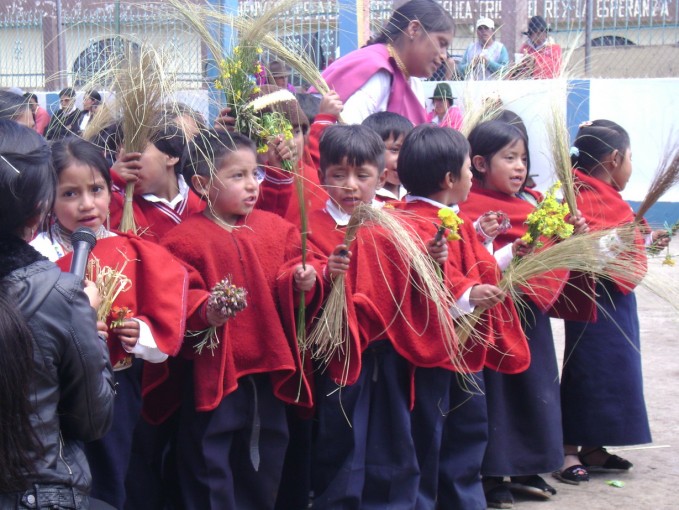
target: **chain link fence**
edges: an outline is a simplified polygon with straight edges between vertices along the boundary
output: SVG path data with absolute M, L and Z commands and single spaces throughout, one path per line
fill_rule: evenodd
M 107 10 L 81 1 L 79 11 L 55 15 L 32 10 L 0 14 L 0 86 L 55 90 L 67 85 L 81 86 L 100 70 L 127 45 L 150 42 L 168 54 L 174 73 L 186 88 L 204 87 L 207 53 L 198 36 L 176 19 L 168 16 L 161 5 L 155 8 L 128 0 L 108 4 Z M 589 0 L 592 4 L 591 50 L 589 54 L 589 73 L 585 68 L 585 41 L 588 0 L 437 0 L 456 20 L 457 29 L 450 51 L 451 56 L 460 57 L 468 45 L 475 40 L 475 21 L 480 17 L 491 17 L 497 25 L 497 38 L 509 48 L 519 47 L 530 16 L 542 15 L 550 25 L 550 34 L 569 57 L 567 72 L 570 77 L 608 77 L 615 78 L 679 76 L 679 0 Z M 301 49 L 322 69 L 339 55 L 339 0 L 302 0 L 276 21 L 275 33 L 280 40 Z M 393 11 L 393 0 L 365 0 L 368 4 L 368 26 L 371 33 L 377 33 Z M 239 12 L 256 17 L 267 3 L 260 0 L 239 0 Z M 301 78 L 293 74 L 292 83 L 301 85 Z M 276 56 L 264 54 L 263 62 Z

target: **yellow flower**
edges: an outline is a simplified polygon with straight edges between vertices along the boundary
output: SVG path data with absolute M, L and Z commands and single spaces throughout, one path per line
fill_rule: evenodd
M 257 54 L 262 54 L 263 51 L 261 47 L 257 47 L 256 50 Z
M 441 238 L 445 230 L 448 229 L 448 233 L 445 238 L 450 241 L 456 240 L 460 240 L 461 236 L 458 234 L 459 226 L 465 222 L 450 208 L 441 208 L 438 212 L 438 217 L 442 223 L 438 230 L 436 238 L 437 240 Z
M 255 94 L 256 94 L 260 92 L 262 90 L 257 86 L 255 86 L 252 91 L 254 95 Z
M 530 233 L 531 232 L 528 232 L 522 236 L 521 239 L 523 241 L 529 244 L 533 242 L 533 238 Z
M 222 90 L 223 88 L 222 82 L 219 80 L 215 80 L 214 85 L 215 88 L 219 90 Z
M 662 263 L 662 265 L 666 265 L 671 267 L 674 266 L 675 266 L 675 262 L 672 257 L 671 255 L 667 254 L 664 259 Z
M 267 153 L 268 149 L 268 146 L 266 145 L 259 145 L 257 148 L 257 153 L 262 154 L 263 154 Z
M 235 46 L 233 50 L 233 53 L 238 54 L 240 52 L 240 48 L 239 46 Z

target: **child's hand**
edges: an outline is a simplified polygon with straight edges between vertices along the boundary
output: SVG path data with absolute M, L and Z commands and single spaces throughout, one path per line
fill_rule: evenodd
M 584 234 L 589 232 L 589 227 L 584 217 L 570 215 L 566 218 L 566 222 L 574 226 L 574 234 Z
M 439 265 L 443 265 L 447 261 L 448 257 L 448 243 L 443 239 L 437 240 L 433 238 L 427 244 L 427 251 L 430 257 L 436 261 Z
M 206 318 L 209 325 L 213 327 L 219 327 L 223 325 L 229 318 L 220 313 L 215 309 L 210 306 L 207 306 L 207 301 L 205 305 L 206 307 Z
M 284 135 L 278 135 L 275 139 L 268 143 L 267 164 L 272 167 L 281 168 L 283 161 L 294 161 L 297 157 L 296 145 L 290 140 L 285 140 Z
M 124 321 L 123 325 L 112 329 L 111 331 L 117 334 L 119 339 L 125 348 L 131 349 L 135 347 L 139 339 L 140 331 L 139 323 L 134 320 L 130 319 Z
M 496 286 L 488 284 L 481 284 L 475 286 L 471 289 L 469 299 L 471 304 L 477 307 L 485 309 L 490 308 L 504 301 L 506 297 L 506 293 Z
M 142 167 L 140 160 L 142 154 L 137 152 L 126 153 L 122 150 L 119 157 L 113 165 L 112 170 L 117 173 L 120 177 L 128 183 L 139 181 L 139 173 Z
M 228 107 L 221 109 L 219 113 L 214 122 L 214 129 L 222 131 L 231 132 L 235 131 L 235 126 L 236 118 L 231 116 L 231 108 Z
M 99 335 L 106 339 L 108 338 L 108 328 L 107 324 L 103 321 L 97 321 L 97 330 Z
M 668 246 L 671 239 L 667 230 L 661 229 L 651 231 L 651 237 L 652 245 L 658 248 L 664 248 Z
M 479 240 L 484 244 L 493 239 L 498 235 L 500 228 L 499 218 L 497 213 L 493 212 L 489 212 L 479 217 L 477 221 L 477 230 L 479 233 Z
M 345 244 L 341 244 L 336 247 L 328 258 L 327 271 L 328 275 L 331 280 L 338 276 L 345 274 L 349 268 L 351 253 Z
M 89 300 L 91 306 L 96 310 L 100 305 L 102 300 L 99 292 L 94 282 L 87 280 L 83 280 L 84 286 L 83 290 L 87 296 Z
M 316 279 L 316 272 L 313 266 L 308 265 L 305 270 L 301 264 L 295 268 L 294 273 L 294 286 L 295 290 L 307 292 L 313 289 Z
M 322 98 L 319 107 L 319 114 L 327 114 L 339 117 L 343 109 L 343 103 L 338 94 L 337 94 L 333 89 L 326 94 Z
M 513 243 L 512 248 L 512 252 L 514 256 L 518 257 L 522 257 L 534 251 L 534 247 L 522 239 L 518 238 Z

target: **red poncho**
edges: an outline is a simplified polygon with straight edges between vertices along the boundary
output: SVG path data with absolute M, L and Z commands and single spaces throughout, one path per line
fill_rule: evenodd
M 142 320 L 149 326 L 159 350 L 171 356 L 178 354 L 184 337 L 188 286 L 188 275 L 184 266 L 162 247 L 129 234 L 118 233 L 117 236 L 99 239 L 90 256 L 98 258 L 101 268 L 106 266 L 122 271 L 132 282 L 131 286 L 117 297 L 113 305 L 130 309 L 133 317 Z M 128 355 L 114 332 L 110 331 L 107 341 L 113 366 Z M 69 270 L 72 258 L 72 253 L 58 260 L 57 264 L 65 271 Z
M 476 341 L 469 339 L 463 354 L 465 364 L 471 372 L 478 371 L 485 366 L 493 370 L 511 374 L 518 373 L 528 368 L 530 361 L 530 352 L 513 303 L 509 297 L 504 303 L 484 311 L 477 326 L 480 336 Z M 477 239 L 472 219 L 463 213 L 459 213 L 459 217 L 465 222 L 459 226 L 458 234 L 462 239 L 448 241 L 448 263 L 443 267 L 446 283 L 457 300 L 470 288 L 479 284 L 497 285 L 501 277 L 500 271 L 494 258 Z M 440 225 L 441 221 L 438 217 L 439 208 L 424 201 L 414 201 L 398 205 L 412 215 L 412 222 L 424 242 L 431 240 L 436 232 L 436 225 Z
M 241 377 L 255 373 L 270 373 L 274 395 L 285 402 L 311 407 L 312 397 L 309 385 L 302 371 L 296 339 L 296 299 L 298 294 L 293 287 L 293 268 L 301 262 L 300 233 L 293 225 L 274 214 L 256 210 L 246 217 L 231 231 L 225 230 L 201 214 L 193 215 L 167 234 L 162 243 L 169 251 L 192 267 L 188 309 L 188 329 L 201 331 L 209 326 L 205 317 L 204 305 L 214 285 L 228 276 L 232 284 L 246 289 L 248 306 L 218 329 L 220 344 L 213 352 L 205 348 L 201 354 L 194 353 L 195 338 L 187 339 L 182 353 L 193 359 L 196 410 L 208 411 L 217 407 L 223 398 L 235 390 Z M 307 293 L 307 317 L 312 317 L 322 302 L 322 287 L 318 281 L 313 291 Z M 310 249 L 306 262 L 315 268 L 320 279 L 323 260 L 313 255 L 315 250 Z
M 580 213 L 586 220 L 591 230 L 595 231 L 609 229 L 631 224 L 634 220 L 635 215 L 631 207 L 613 187 L 576 169 L 575 172 L 575 183 L 577 191 L 577 206 Z M 629 262 L 629 269 L 630 279 L 621 278 L 613 279 L 622 294 L 630 294 L 647 271 L 647 261 L 645 252 L 644 241 L 641 231 L 637 228 L 634 237 L 635 249 L 618 255 Z
M 158 243 L 166 233 L 192 214 L 202 211 L 205 207 L 205 202 L 190 189 L 186 199 L 179 203 L 173 208 L 164 203 L 148 201 L 138 194 L 133 197 L 134 219 L 138 234 L 144 239 Z M 112 171 L 111 175 L 114 183 L 111 195 L 110 212 L 110 223 L 112 229 L 118 229 L 121 221 L 125 197 L 125 189 L 126 183 Z
M 513 242 L 524 235 L 528 229 L 525 223 L 528 215 L 535 210 L 534 205 L 526 200 L 499 192 L 483 188 L 475 181 L 467 200 L 460 204 L 460 209 L 474 221 L 487 211 L 503 211 L 509 218 L 511 225 L 508 231 L 497 236 L 493 243 L 495 251 Z M 569 277 L 569 271 L 565 269 L 557 269 L 546 273 L 541 276 L 531 279 L 531 286 L 521 288 L 522 292 L 544 312 L 549 311 L 555 304 Z M 541 196 L 537 191 L 525 190 L 535 197 L 537 201 L 541 200 Z M 545 238 L 543 241 L 548 242 Z

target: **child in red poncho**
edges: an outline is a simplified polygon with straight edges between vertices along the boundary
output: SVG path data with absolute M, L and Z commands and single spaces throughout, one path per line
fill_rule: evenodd
M 198 134 L 185 159 L 183 174 L 192 187 L 208 204 L 203 213 L 194 215 L 167 234 L 162 243 L 175 255 L 193 268 L 188 303 L 188 328 L 198 333 L 185 339 L 183 354 L 193 362 L 183 389 L 177 449 L 180 486 L 184 507 L 191 509 L 273 509 L 288 438 L 285 402 L 311 407 L 312 397 L 302 369 L 297 344 L 295 319 L 300 290 L 306 293 L 307 317 L 313 316 L 322 296 L 322 287 L 316 284 L 316 275 L 322 272 L 321 259 L 313 257 L 311 248 L 304 267 L 301 260 L 300 233 L 293 225 L 274 214 L 254 209 L 260 191 L 255 144 L 243 135 L 208 131 Z M 247 307 L 231 318 L 208 304 L 211 290 L 227 276 L 231 284 L 247 291 Z M 217 327 L 214 343 L 198 352 L 195 347 L 209 327 Z
M 388 235 L 379 227 L 360 227 L 351 247 L 344 245 L 345 229 L 358 204 L 374 204 L 375 193 L 384 182 L 384 145 L 378 134 L 362 125 L 326 127 L 320 140 L 321 181 L 330 197 L 324 208 L 309 214 L 310 235 L 316 245 L 329 255 L 329 267 L 346 272 L 345 286 L 350 343 L 342 353 L 330 359 L 317 376 L 317 435 L 313 454 L 312 475 L 315 508 L 385 508 L 392 505 L 402 508 L 415 508 L 420 478 L 410 424 L 412 377 L 415 364 L 435 364 L 450 356 L 437 349 L 431 350 L 421 336 L 423 329 L 438 327 L 438 321 L 426 319 L 430 306 L 408 276 L 410 268 L 403 265 Z
M 557 270 L 532 281 L 522 291 L 526 298 L 517 305 L 523 328 L 529 341 L 532 365 L 525 372 L 515 375 L 484 371 L 489 418 L 489 440 L 481 472 L 486 478 L 488 504 L 508 504 L 514 499 L 510 491 L 548 500 L 556 491 L 537 473 L 549 472 L 562 463 L 561 422 L 557 363 L 548 312 L 554 307 L 568 277 L 568 271 Z M 514 256 L 526 253 L 528 246 L 520 239 L 527 231 L 526 218 L 536 207 L 541 197 L 537 192 L 524 188 L 528 172 L 528 144 L 525 132 L 515 125 L 500 121 L 489 121 L 477 125 L 469 135 L 474 182 L 468 200 L 460 205 L 461 210 L 473 218 L 479 218 L 479 234 L 487 239 L 501 269 L 506 268 Z M 577 229 L 586 228 L 582 219 L 571 218 Z M 511 476 L 508 485 L 504 481 L 505 476 Z
M 398 177 L 397 162 L 400 150 L 407 135 L 413 128 L 413 124 L 407 118 L 392 112 L 377 112 L 366 118 L 362 123 L 379 134 L 385 145 L 385 181 L 383 186 L 377 190 L 376 199 L 382 202 L 400 201 L 405 196 L 406 192 Z
M 189 216 L 202 210 L 205 205 L 190 188 L 179 171 L 180 161 L 186 142 L 185 135 L 181 127 L 168 120 L 166 124 L 155 129 L 146 147 L 141 153 L 123 153 L 112 167 L 113 187 L 110 222 L 113 228 L 119 228 L 122 217 L 124 203 L 126 199 L 125 190 L 127 183 L 135 182 L 134 194 L 132 198 L 135 224 L 139 235 L 145 239 L 157 242 L 172 228 Z
M 33 242 L 34 247 L 67 272 L 70 266 L 72 248 L 69 235 L 78 227 L 88 227 L 96 233 L 97 243 L 92 252 L 92 259 L 96 258 L 102 268 L 108 267 L 121 271 L 132 283 L 115 298 L 107 322 L 117 321 L 118 325 L 111 328 L 107 341 L 115 374 L 116 389 L 114 421 L 110 431 L 101 439 L 85 444 L 85 451 L 92 470 L 92 495 L 122 509 L 126 500 L 125 480 L 132 453 L 133 433 L 141 415 L 142 369 L 145 381 L 149 382 L 148 369 L 160 369 L 163 360 L 178 353 L 183 338 L 188 280 L 187 270 L 160 246 L 132 235 L 113 232 L 105 229 L 111 197 L 111 179 L 107 163 L 96 146 L 79 138 L 67 138 L 52 145 L 53 164 L 59 179 L 56 198 L 52 214 L 54 220 L 49 232 L 40 234 Z
M 629 269 L 629 278 L 608 281 L 601 279 L 596 284 L 596 313 L 594 317 L 584 315 L 578 319 L 565 321 L 566 342 L 561 388 L 565 457 L 564 466 L 553 474 L 566 483 L 576 484 L 589 478 L 587 470 L 626 471 L 632 469 L 632 463 L 606 451 L 603 445 L 619 446 L 649 443 L 651 439 L 643 391 L 639 324 L 634 289 L 646 273 L 645 234 L 639 227 L 634 227 L 632 236 L 615 231 L 601 240 L 602 261 L 611 258 L 624 259 Z M 626 131 L 613 121 L 597 120 L 581 125 L 571 150 L 577 193 L 577 207 L 593 230 L 615 229 L 633 226 L 634 212 L 621 195 L 630 177 L 632 170 L 630 139 Z M 656 231 L 646 237 L 649 243 L 666 232 Z M 668 241 L 667 236 L 659 241 L 659 246 L 666 246 Z M 627 249 L 625 243 L 630 236 L 634 244 Z
M 458 204 L 466 199 L 472 184 L 468 142 L 460 133 L 449 128 L 422 125 L 415 128 L 405 139 L 398 161 L 399 177 L 409 192 L 401 207 L 413 216 L 412 223 L 422 238 L 429 236 L 448 214 L 458 217 L 462 223 L 449 229 L 448 257 L 442 271 L 447 285 L 457 300 L 456 316 L 469 314 L 476 308 L 485 309 L 473 338 L 467 340 L 462 356 L 464 375 L 455 372 L 460 370 L 449 361 L 433 367 L 418 368 L 415 374 L 415 405 L 412 418 L 413 435 L 416 443 L 422 480 L 419 489 L 418 500 L 423 507 L 433 508 L 437 502 L 443 508 L 486 508 L 480 473 L 488 436 L 486 401 L 483 391 L 483 368 L 514 375 L 528 368 L 531 357 L 513 302 L 497 287 L 500 271 L 493 257 L 477 239 L 472 219 L 460 212 Z

